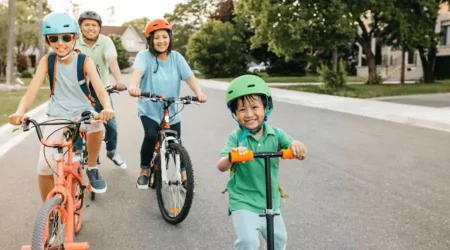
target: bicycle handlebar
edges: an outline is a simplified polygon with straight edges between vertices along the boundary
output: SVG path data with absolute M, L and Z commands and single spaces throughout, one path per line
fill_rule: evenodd
M 148 92 L 142 92 L 141 95 L 141 97 L 145 97 L 154 102 L 161 101 L 171 103 L 179 103 L 188 104 L 195 103 L 198 101 L 198 97 L 194 96 L 186 96 L 178 98 L 172 97 L 167 98 L 162 95 L 158 95 Z
M 109 85 L 105 88 L 107 92 L 108 93 L 110 94 L 115 93 L 119 93 L 119 91 L 118 91 L 116 86 L 113 86 Z M 127 87 L 125 87 L 125 89 L 123 91 L 127 90 Z
M 40 142 L 46 146 L 51 147 L 67 147 L 72 143 L 62 142 L 63 141 L 55 142 L 47 142 L 43 137 L 42 131 L 40 126 L 63 125 L 76 125 L 75 130 L 74 136 L 72 137 L 72 141 L 77 141 L 79 134 L 79 129 L 81 124 L 102 123 L 105 121 L 99 119 L 100 116 L 98 114 L 94 114 L 89 111 L 85 111 L 79 120 L 75 122 L 71 121 L 57 122 L 48 122 L 39 123 L 35 120 L 28 117 L 25 118 L 22 124 L 23 131 L 28 131 L 32 128 L 28 127 L 30 123 L 34 125 Z
M 252 150 L 248 150 L 246 154 L 242 155 L 237 151 L 230 151 L 228 157 L 229 161 L 233 163 L 238 162 L 251 161 L 255 158 L 276 157 L 280 157 L 283 159 L 293 159 L 295 158 L 291 149 L 283 149 L 279 151 L 281 152 L 267 152 L 253 153 L 253 151 Z

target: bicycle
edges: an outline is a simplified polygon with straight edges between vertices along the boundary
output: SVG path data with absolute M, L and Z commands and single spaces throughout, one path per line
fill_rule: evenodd
M 81 159 L 80 162 L 82 165 L 84 170 L 84 166 L 87 165 L 87 156 L 88 156 L 86 144 L 86 138 L 84 134 L 80 134 L 80 139 L 82 139 L 82 153 L 80 156 Z M 109 85 L 105 87 L 106 90 L 109 95 L 116 93 L 120 93 L 115 86 L 114 86 Z M 90 198 L 93 202 L 95 200 L 96 194 L 97 193 L 91 192 L 90 194 Z M 97 165 L 99 165 L 101 164 L 99 156 L 98 155 L 97 161 Z M 103 141 L 106 143 L 106 133 L 104 133 Z M 127 88 L 123 89 L 126 90 L 127 90 Z
M 192 204 L 194 193 L 194 173 L 190 157 L 188 152 L 183 146 L 176 130 L 170 130 L 170 118 L 169 107 L 173 104 L 198 104 L 198 97 L 188 96 L 177 98 L 173 97 L 167 98 L 163 96 L 152 94 L 148 93 L 141 93 L 141 97 L 145 97 L 150 101 L 163 103 L 163 116 L 158 131 L 158 139 L 150 165 L 150 178 L 149 186 L 156 189 L 158 205 L 163 218 L 167 222 L 174 225 L 181 223 L 187 216 L 190 210 Z M 171 195 L 175 195 L 172 199 L 163 197 L 166 191 Z M 186 179 L 182 180 L 182 170 L 186 175 Z M 184 204 L 180 194 L 185 193 Z M 161 156 L 164 156 L 164 160 L 161 160 Z M 173 166 L 169 164 L 173 160 Z M 173 204 L 168 205 L 172 200 Z
M 74 235 L 80 232 L 82 225 L 82 218 L 84 195 L 85 190 L 92 192 L 92 190 L 89 182 L 83 185 L 82 165 L 78 162 L 73 162 L 72 142 L 77 139 L 82 124 L 102 123 L 105 121 L 99 120 L 97 115 L 95 118 L 91 112 L 85 111 L 77 122 L 64 119 L 57 119 L 40 123 L 27 117 L 22 124 L 23 131 L 30 131 L 30 122 L 36 130 L 39 139 L 42 144 L 48 147 L 52 147 L 57 149 L 58 153 L 53 155 L 56 162 L 56 185 L 50 192 L 47 197 L 45 202 L 38 212 L 34 227 L 32 241 L 31 245 L 22 246 L 21 250 L 52 249 L 79 250 L 89 249 L 89 242 L 74 242 Z M 64 141 L 54 141 L 50 142 L 43 138 L 40 126 L 50 126 L 52 125 L 62 125 L 65 130 L 63 133 Z M 68 158 L 67 162 L 64 162 L 64 148 L 67 148 Z
M 295 158 L 291 149 L 283 149 L 279 152 L 263 152 L 255 153 L 251 150 L 248 150 L 246 154 L 240 155 L 239 151 L 230 151 L 228 157 L 230 162 L 235 163 L 240 162 L 251 161 L 255 158 L 265 158 L 265 171 L 266 193 L 266 210 L 264 210 L 263 214 L 260 214 L 260 217 L 266 217 L 267 229 L 267 242 L 268 250 L 274 250 L 274 227 L 273 222 L 274 216 L 280 215 L 278 213 L 274 213 L 272 206 L 272 196 L 270 160 L 270 158 L 275 157 L 280 157 L 283 159 L 291 159 Z

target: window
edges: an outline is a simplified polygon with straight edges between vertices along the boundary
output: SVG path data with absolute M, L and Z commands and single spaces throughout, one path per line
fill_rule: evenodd
M 417 57 L 415 56 L 417 56 L 415 52 L 412 50 L 408 51 L 407 50 L 408 55 L 407 58 L 407 62 L 406 64 L 412 65 L 416 65 L 416 61 Z
M 444 21 L 442 22 L 441 23 L 441 31 L 440 36 L 441 34 L 441 40 L 440 45 L 450 45 L 450 21 Z

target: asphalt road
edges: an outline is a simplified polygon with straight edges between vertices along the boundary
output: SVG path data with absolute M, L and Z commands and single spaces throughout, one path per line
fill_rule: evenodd
M 288 249 L 450 249 L 450 169 L 448 165 L 450 161 L 450 139 L 448 133 L 341 113 L 283 103 L 275 101 L 275 109 L 269 119 L 270 124 L 280 127 L 295 138 L 304 142 L 308 148 L 309 153 L 305 161 L 283 160 L 280 170 L 281 184 L 290 195 L 282 210 L 288 233 Z M 202 106 L 186 106 L 182 114 L 182 139 L 191 156 L 195 171 L 196 190 L 193 206 L 187 219 L 177 226 L 168 225 L 162 218 L 158 210 L 155 192 L 151 190 L 136 190 L 135 185 L 139 170 L 139 154 L 143 133 L 136 111 L 136 100 L 124 93 L 114 96 L 119 126 L 119 152 L 128 164 L 128 170 L 118 170 L 106 157 L 103 148 L 101 171 L 108 184 L 108 191 L 92 202 L 88 199 L 84 215 L 83 229 L 76 239 L 89 242 L 92 249 L 118 250 L 129 249 L 232 249 L 235 236 L 231 218 L 227 216 L 227 196 L 219 193 L 225 186 L 229 174 L 219 172 L 216 168 L 216 161 L 225 141 L 226 135 L 238 126 L 225 108 L 224 91 L 205 89 L 210 101 Z M 39 143 L 33 130 L 26 139 L 0 158 L 0 188 L 1 192 L 0 213 L 0 249 L 20 249 L 21 244 L 30 244 L 35 217 L 41 203 L 37 183 L 35 168 L 38 157 Z M 188 87 L 183 87 L 183 94 L 190 94 Z

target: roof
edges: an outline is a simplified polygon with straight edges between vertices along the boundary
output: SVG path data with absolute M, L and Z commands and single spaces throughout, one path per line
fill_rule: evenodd
M 110 34 L 119 35 L 117 36 L 122 36 L 122 35 L 128 27 L 129 26 L 102 26 L 101 29 L 100 33 L 107 36 Z M 134 26 L 131 26 L 139 35 L 141 39 L 145 42 L 146 40 L 145 35 L 141 32 Z

